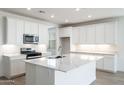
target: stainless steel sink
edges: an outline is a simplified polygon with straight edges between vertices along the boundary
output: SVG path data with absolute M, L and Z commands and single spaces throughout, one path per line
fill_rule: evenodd
M 52 57 L 52 56 L 47 58 L 52 59 L 57 59 L 62 58 L 67 56 L 56 56 Z

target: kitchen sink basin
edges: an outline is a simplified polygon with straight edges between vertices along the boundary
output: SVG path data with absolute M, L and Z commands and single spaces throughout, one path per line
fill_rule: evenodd
M 47 57 L 50 59 L 57 59 L 62 58 L 67 56 L 55 56 L 53 57 Z

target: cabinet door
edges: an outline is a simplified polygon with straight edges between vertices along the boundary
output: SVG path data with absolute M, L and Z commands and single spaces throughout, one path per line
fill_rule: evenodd
M 10 63 L 11 61 L 10 66 L 10 71 L 11 69 L 10 73 L 10 77 L 11 76 L 19 75 L 20 73 L 20 67 L 18 66 L 20 66 L 18 62 L 15 60 L 11 60 Z
M 72 27 L 66 27 L 64 28 L 60 28 L 59 35 L 59 37 L 70 37 L 72 29 Z
M 7 34 L 6 43 L 9 44 L 16 44 L 16 19 L 11 18 L 7 18 Z
M 21 60 L 17 60 L 20 62 L 20 71 L 21 75 L 23 73 L 25 73 L 25 62 L 24 61 L 20 59 Z
M 30 26 L 31 30 L 31 34 L 38 35 L 39 34 L 38 31 L 38 23 L 31 22 L 31 28 Z
M 48 45 L 49 38 L 48 27 L 48 26 L 41 24 L 39 24 L 39 42 L 40 44 L 44 44 Z
M 114 73 L 115 69 L 115 65 L 114 56 L 105 56 L 104 59 L 104 70 L 113 71 Z
M 100 24 L 96 24 L 96 44 L 104 44 L 104 23 Z
M 31 34 L 31 22 L 25 21 L 25 27 L 24 34 Z
M 71 43 L 74 44 L 79 44 L 80 43 L 79 40 L 80 39 L 79 36 L 79 27 L 75 27 L 72 29 L 71 38 Z
M 88 25 L 87 28 L 87 44 L 94 44 L 95 42 L 95 25 Z
M 105 43 L 110 44 L 114 44 L 115 40 L 114 37 L 115 39 L 115 23 L 113 22 L 109 22 L 105 24 Z
M 104 59 L 101 59 L 97 61 L 96 64 L 96 68 L 99 69 L 103 70 L 104 68 Z
M 63 34 L 64 28 L 59 28 L 59 37 L 63 37 L 64 35 Z
M 11 71 L 10 73 L 12 73 L 9 75 L 13 76 L 18 75 L 24 73 L 25 73 L 25 63 L 22 61 L 24 60 L 18 59 L 14 60 L 9 61 L 12 63 L 10 63 Z
M 86 42 L 86 27 L 80 27 L 80 31 L 79 36 L 80 40 L 80 44 L 85 44 Z
M 17 20 L 17 43 L 18 45 L 22 45 L 23 43 L 23 39 L 24 27 L 24 21 L 20 20 Z

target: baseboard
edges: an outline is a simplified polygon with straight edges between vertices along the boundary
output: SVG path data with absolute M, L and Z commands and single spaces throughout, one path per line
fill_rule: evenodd
M 106 72 L 113 73 L 117 73 L 117 70 L 116 72 L 108 70 L 99 69 L 95 69 L 97 70 Z
M 26 73 L 21 73 L 23 74 L 16 75 L 9 78 L 8 78 L 5 76 L 0 76 L 0 78 L 3 78 L 12 79 L 22 76 L 26 75 L 24 74 Z

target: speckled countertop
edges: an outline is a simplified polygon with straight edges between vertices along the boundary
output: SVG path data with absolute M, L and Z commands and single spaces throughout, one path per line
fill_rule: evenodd
M 102 58 L 103 58 L 103 56 L 97 55 L 85 54 L 81 54 L 72 53 L 64 55 L 66 57 L 60 58 L 58 59 L 45 57 L 41 58 L 28 60 L 24 60 L 26 63 L 27 64 L 29 63 L 33 65 L 45 67 L 47 68 L 56 70 L 65 72 L 76 68 L 82 65 L 88 64 L 89 62 L 93 62 L 98 60 Z

